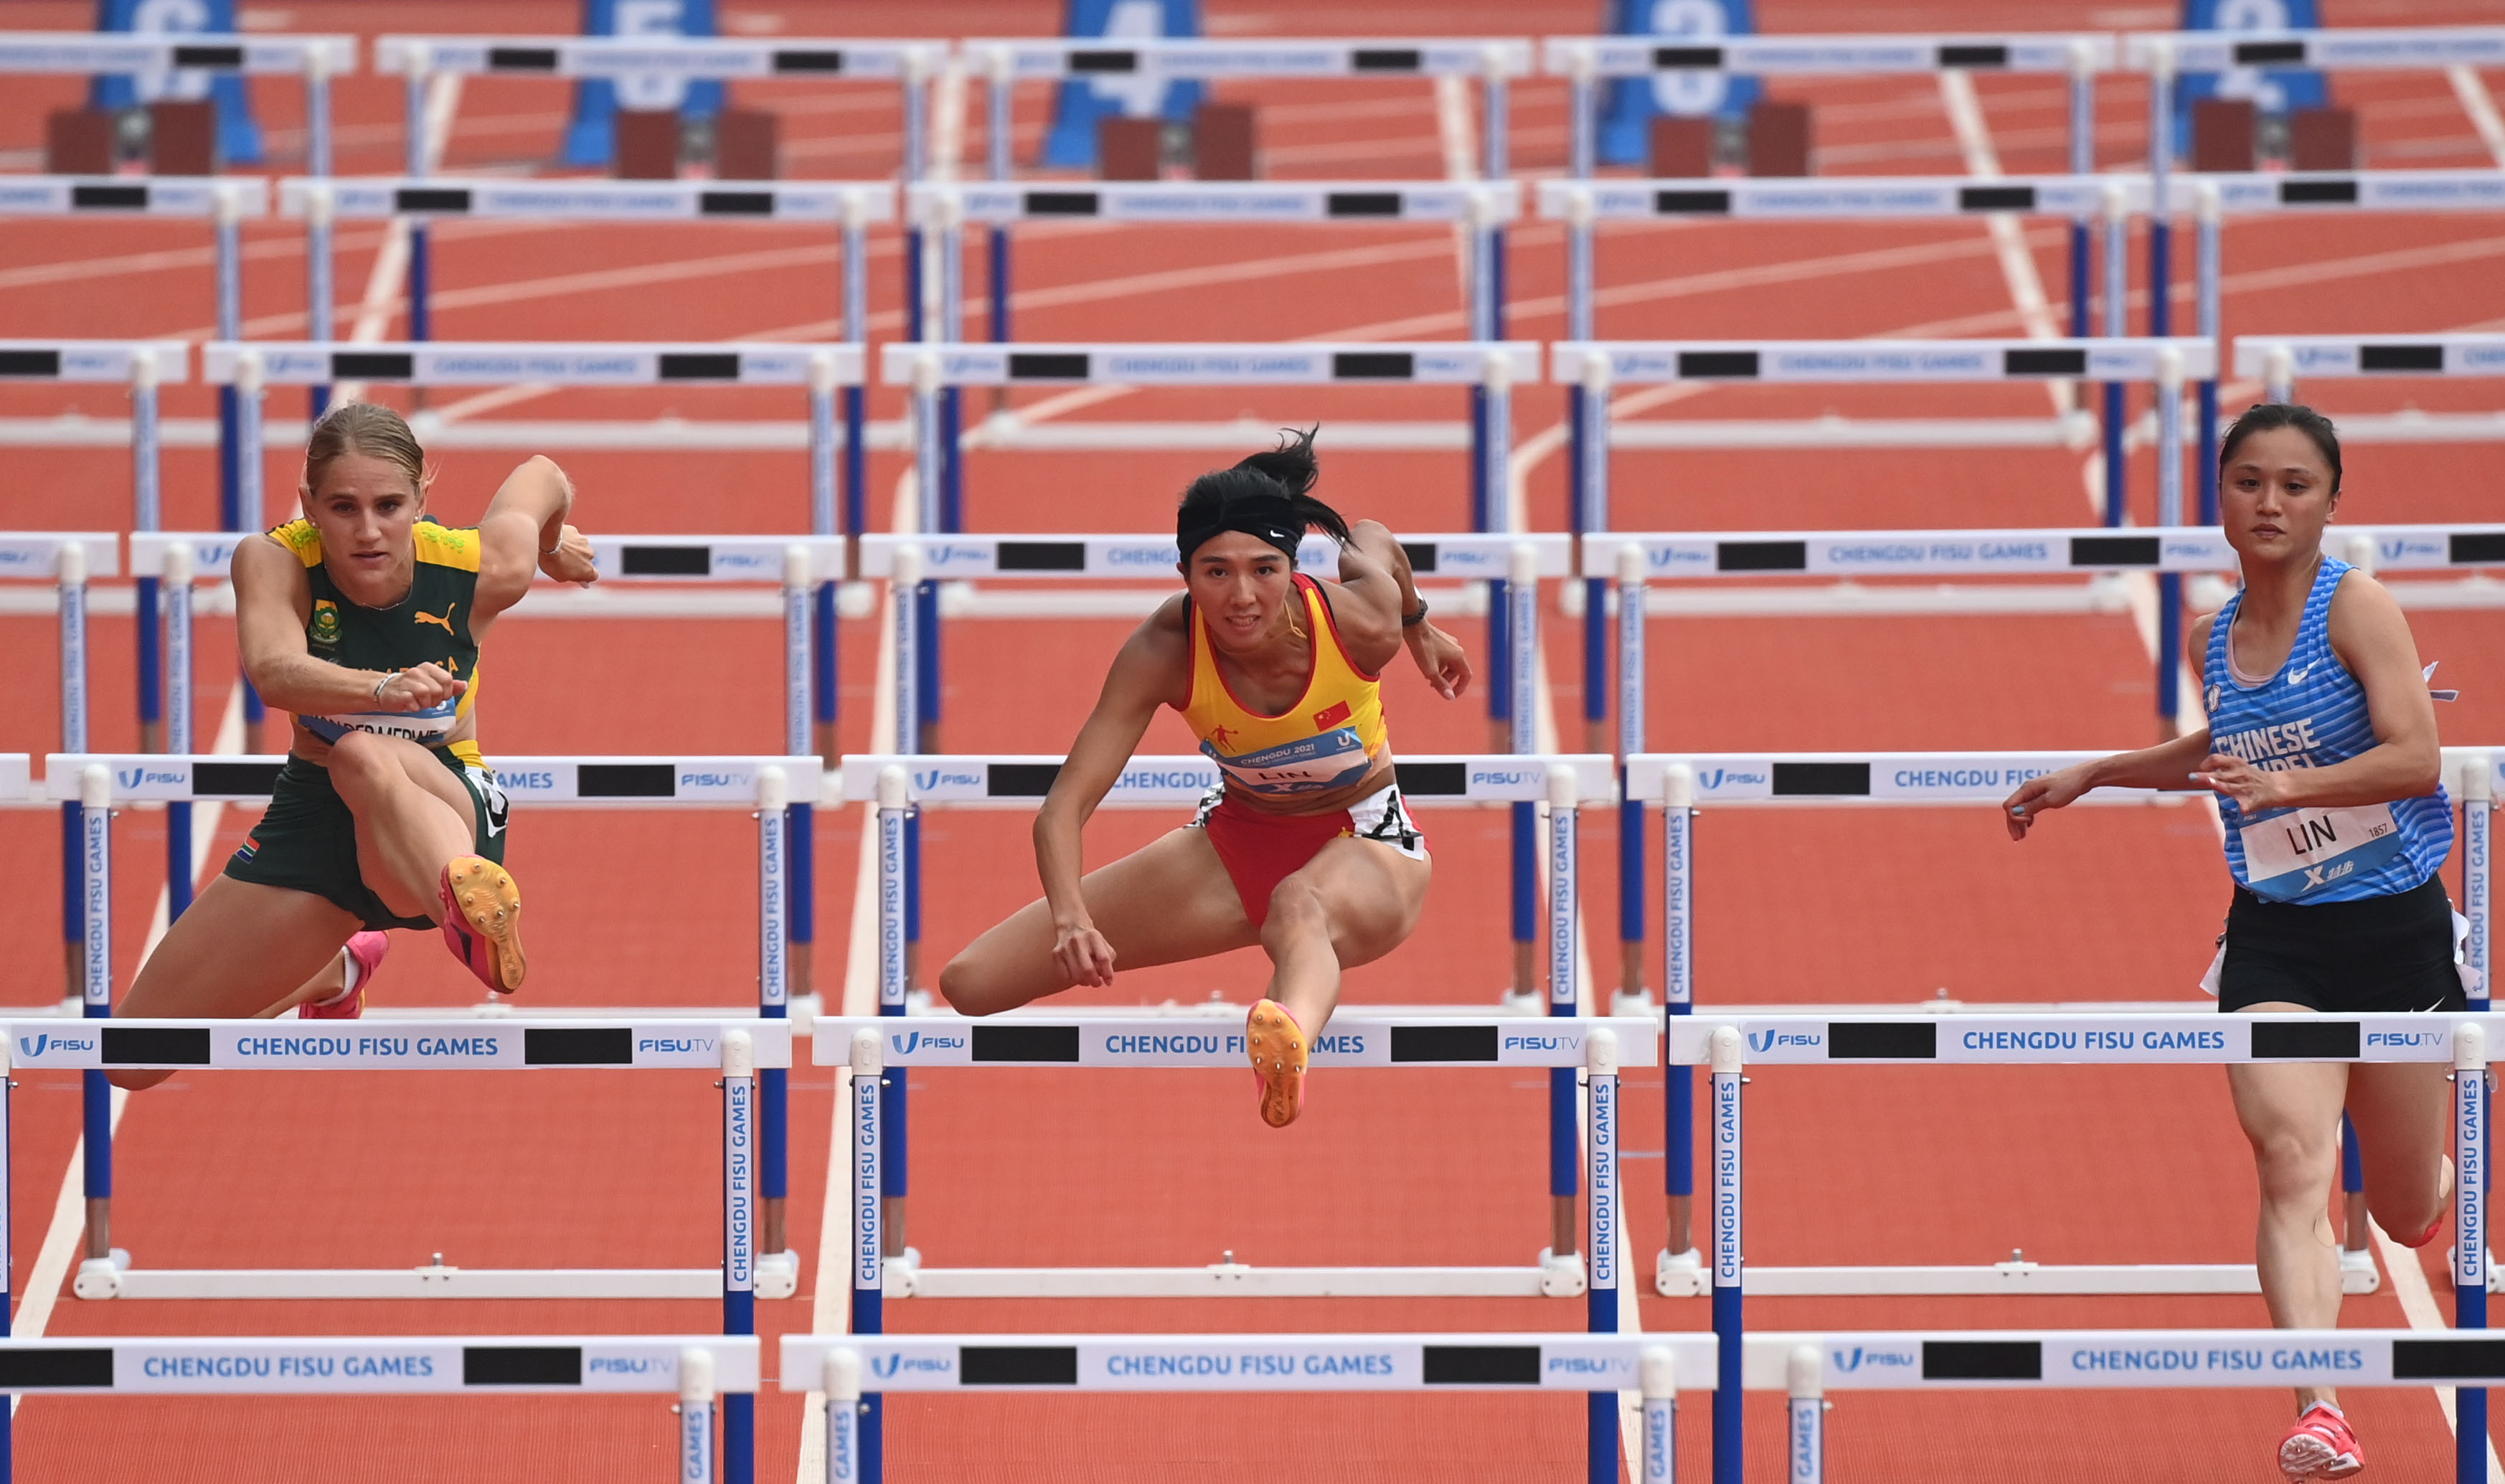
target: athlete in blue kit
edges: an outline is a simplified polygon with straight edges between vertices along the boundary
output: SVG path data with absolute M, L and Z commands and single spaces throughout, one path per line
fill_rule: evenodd
M 2194 781 L 2216 793 L 2235 889 L 2210 986 L 2226 1011 L 2294 1012 L 2463 1011 L 2466 987 L 2455 960 L 2456 921 L 2439 874 L 2454 838 L 2431 696 L 2405 616 L 2386 588 L 2320 548 L 2340 497 L 2342 458 L 2331 421 L 2306 406 L 2256 405 L 2227 431 L 2220 449 L 2222 530 L 2240 560 L 2242 588 L 2187 635 L 2186 661 L 2201 668 L 2207 726 L 2157 747 L 2099 760 L 2029 782 L 2004 802 L 2011 837 L 2022 840 L 2036 817 L 2100 786 L 2170 789 Z M 2385 1232 L 2414 1249 L 2434 1240 L 2451 1205 L 2449 1066 L 2433 1063 L 2300 1062 L 2227 1068 L 2238 1116 L 2254 1149 L 2261 1196 L 2256 1267 L 2274 1324 L 2281 1328 L 2334 1329 L 2342 1301 L 2337 1239 L 2328 1217 L 2344 1106 L 2360 1143 L 2369 1210 Z M 2348 1478 L 2363 1469 L 2363 1452 L 2329 1388 L 2298 1388 L 2299 1418 L 2279 1442 L 2278 1463 L 2290 1481 Z

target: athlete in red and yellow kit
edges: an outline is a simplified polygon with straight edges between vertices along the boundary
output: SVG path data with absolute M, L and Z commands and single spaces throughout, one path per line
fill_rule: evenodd
M 1163 604 L 1125 643 L 1037 819 L 1034 840 L 1044 896 L 980 936 L 942 971 L 940 992 L 965 1014 L 992 1014 L 1072 987 L 1111 985 L 1115 969 L 1193 960 L 1258 943 L 1274 963 L 1270 985 L 1248 1018 L 1248 1042 L 1265 1122 L 1283 1128 L 1301 1112 L 1307 1047 L 1333 1012 L 1342 969 L 1383 958 L 1417 926 L 1432 868 L 1395 785 L 1378 675 L 1404 646 L 1439 694 L 1458 698 L 1471 678 L 1462 646 L 1429 622 L 1399 541 L 1376 521 L 1350 525 L 1310 492 L 1319 472 L 1309 435 L 1193 481 L 1177 514 L 1185 591 Z M 1179 711 L 1221 774 L 1194 820 L 1130 856 L 1081 876 L 1081 828 L 1114 783 L 1161 704 Z M 1294 552 L 1309 527 L 1340 541 L 1339 582 L 1325 585 L 1294 573 Z

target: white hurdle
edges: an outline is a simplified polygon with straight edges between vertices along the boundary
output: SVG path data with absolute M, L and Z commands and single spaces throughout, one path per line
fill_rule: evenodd
M 1665 836 L 1665 869 L 1661 889 L 1664 998 L 1675 1036 L 1712 1008 L 1696 1002 L 1694 884 L 1698 868 L 1692 817 L 1704 807 L 1991 806 L 2027 780 L 2102 753 L 1877 753 L 1852 754 L 1634 754 L 1626 762 L 1629 804 L 1660 809 Z M 2250 1265 L 2052 1265 L 2014 1261 L 1982 1267 L 1757 1269 L 1751 1290 L 1793 1294 L 2171 1293 L 2258 1291 Z M 2466 885 L 2462 909 L 2473 921 L 2474 954 L 2465 963 L 2486 981 L 2493 896 L 2489 873 L 2491 817 L 2505 773 L 2505 750 L 2447 749 L 2445 783 L 2461 804 Z M 1657 1292 L 1696 1296 L 1707 1289 L 1701 1254 L 1686 1243 L 1693 1185 L 1691 1125 L 1687 1100 L 1673 1095 L 1667 1104 L 1666 1181 L 1671 1240 L 1656 1262 Z M 2088 795 L 2085 805 L 2200 806 L 2202 794 L 2105 789 Z M 2343 1271 L 2350 1291 L 2371 1291 L 2376 1282 L 2370 1254 L 2352 1251 Z M 1683 1075 L 1681 1060 L 1670 1060 L 1674 1092 Z M 2487 1007 L 2484 993 L 2470 1001 L 2474 1012 Z
M 1553 379 L 1581 387 L 1581 527 L 1588 542 L 1608 543 L 1608 449 L 1618 437 L 1610 413 L 1610 387 L 1620 383 L 1731 382 L 1752 384 L 1952 384 L 2085 378 L 2107 384 L 2106 525 L 2124 525 L 2119 391 L 2129 381 L 2155 382 L 2159 406 L 2157 464 L 2159 526 L 2184 526 L 2180 391 L 2186 380 L 2215 376 L 2218 347 L 2205 338 L 2066 338 L 2061 339 L 1676 341 L 1568 341 L 1550 345 Z M 2157 714 L 2169 721 L 2176 715 L 2182 609 L 2179 578 L 2160 573 L 2156 673 Z M 1600 654 L 1600 618 L 1588 615 L 1587 667 Z M 1587 670 L 1587 719 L 1599 721 L 1597 674 Z
M 865 353 L 867 341 L 867 229 L 896 219 L 896 188 L 889 182 L 669 181 L 407 177 L 393 178 L 290 178 L 280 181 L 280 211 L 306 224 L 307 300 L 318 307 L 309 327 L 311 341 L 333 337 L 328 310 L 333 281 L 332 226 L 337 220 L 436 222 L 444 220 L 486 219 L 594 225 L 729 223 L 801 225 L 835 230 L 840 258 L 836 299 L 844 341 Z M 862 388 L 855 381 L 841 386 L 843 522 L 837 524 L 833 438 L 812 436 L 813 529 L 820 535 L 861 530 L 866 419 Z M 412 325 L 430 325 L 431 273 L 419 272 L 410 283 Z M 834 419 L 833 387 L 812 389 L 811 423 Z M 316 401 L 327 401 L 327 388 L 314 388 Z
M 936 757 L 871 755 L 844 758 L 843 797 L 877 802 L 879 832 L 879 1015 L 907 1015 L 913 986 L 909 952 L 917 909 L 914 816 L 931 807 L 999 807 L 1030 811 L 1043 800 L 1060 771 L 1061 757 Z M 1459 804 L 1511 808 L 1516 819 L 1548 803 L 1548 898 L 1544 898 L 1547 1015 L 1575 1015 L 1575 917 L 1578 811 L 1616 800 L 1616 778 L 1606 755 L 1501 755 L 1498 757 L 1426 757 L 1397 761 L 1400 797 L 1418 807 Z M 1553 1240 L 1542 1263 L 1565 1263 L 1579 1245 L 1575 1216 L 1575 1091 L 1570 1071 L 1557 1071 L 1548 1086 L 1548 1191 L 1553 1199 Z M 1192 807 L 1217 785 L 1217 765 L 1203 757 L 1132 757 L 1101 807 Z M 894 1083 L 884 1096 L 884 1117 L 895 1141 L 879 1185 L 887 1205 L 887 1255 L 919 1265 L 902 1239 L 907 1183 L 904 1084 Z M 1539 1003 L 1507 1000 L 1508 1010 L 1535 1016 Z M 818 1054 L 839 1064 L 843 1047 L 827 1044 Z
M 431 132 L 432 83 L 442 76 L 565 79 L 665 79 L 681 82 L 772 79 L 829 84 L 890 82 L 900 88 L 903 179 L 919 180 L 928 169 L 928 89 L 946 57 L 941 42 L 776 37 L 769 40 L 671 35 L 568 36 L 396 35 L 379 36 L 374 42 L 374 72 L 405 79 L 405 170 L 409 177 L 429 177 L 432 168 L 425 143 Z M 422 216 L 410 224 L 411 338 L 432 338 L 426 310 L 429 273 L 428 232 Z M 753 190 L 743 181 L 730 189 Z
M 759 1339 L 752 1335 L 550 1336 L 335 1336 L 0 1339 L 0 1392 L 13 1396 L 567 1396 L 658 1395 L 677 1398 L 679 1444 L 672 1457 L 670 1477 L 679 1484 L 712 1484 L 717 1476 L 713 1412 L 718 1394 L 752 1401 L 761 1385 Z M 0 1479 L 8 1476 L 12 1463 L 0 1448 Z M 6 1419 L 0 1416 L 0 1441 L 6 1440 Z
M 89 714 L 88 674 L 88 584 L 90 578 L 120 573 L 120 540 L 111 532 L 0 532 L 0 581 L 49 582 L 55 587 L 61 745 L 64 751 L 84 751 L 88 741 Z M 63 802 L 61 837 L 63 981 L 65 998 L 77 998 L 84 974 L 82 957 L 80 831 L 75 800 Z M 18 795 L 0 788 L 14 802 L 23 791 L 24 777 L 19 775 Z
M 757 1291 L 775 1299 L 797 1290 L 797 1254 L 785 1249 L 780 1206 L 786 1193 L 786 1075 L 789 1038 L 787 940 L 791 870 L 784 841 L 787 805 L 816 802 L 822 773 L 814 757 L 503 758 L 494 772 L 509 799 L 523 806 L 746 809 L 755 811 L 759 830 L 759 1020 L 773 1029 L 757 1040 L 763 1082 L 753 1121 L 767 1254 L 756 1259 Z M 267 799 L 286 759 L 265 756 L 54 755 L 44 760 L 43 792 L 77 810 L 85 858 L 83 1009 L 87 1022 L 109 1020 L 112 1006 L 110 818 L 117 803 Z M 106 1085 L 100 1072 L 89 1074 L 87 1135 L 88 1227 L 81 1284 L 143 1284 L 153 1296 L 236 1296 L 229 1292 L 180 1292 L 185 1281 L 133 1269 L 110 1242 L 111 1141 Z M 688 1296 L 688 1276 L 628 1274 L 599 1296 Z M 474 1014 L 458 1017 L 463 1031 L 500 1028 L 521 1022 Z M 581 1279 L 551 1277 L 549 1296 L 580 1296 Z M 517 1294 L 531 1291 L 528 1273 L 502 1280 Z M 700 1024 L 723 1019 L 699 1012 Z
M 723 1262 L 718 1270 L 470 1270 L 441 1262 L 406 1270 L 146 1269 L 119 1249 L 82 1261 L 72 1290 L 84 1299 L 689 1298 L 721 1293 L 724 1335 L 754 1337 L 757 1278 L 757 1069 L 792 1063 L 789 1022 L 761 1019 L 480 1019 L 458 1015 L 382 1024 L 325 1026 L 259 1019 L 39 1020 L 9 1023 L 0 1056 L 19 1070 L 75 1070 L 95 1086 L 108 1069 L 387 1070 L 694 1069 L 719 1071 L 723 1090 Z M 754 1398 L 734 1396 L 725 1405 L 724 1470 L 735 1484 L 753 1479 Z M 95 1213 L 99 1169 L 109 1197 L 110 1148 L 88 1145 L 89 1209 Z M 79 771 L 91 796 L 104 794 L 103 767 L 88 763 Z M 0 1231 L 9 1225 L 9 1211 L 0 1207 Z
M 2487 1293 L 2487 1041 L 2505 1029 L 2505 1020 L 2487 1013 L 2287 1016 L 2215 1012 L 1958 1016 L 1900 1014 L 1756 1015 L 1741 1011 L 1670 1021 L 1668 1063 L 1709 1066 L 1713 1081 L 1712 1300 L 1720 1372 L 1712 1434 L 1716 1484 L 1740 1480 L 1745 1292 L 1933 1292 L 1928 1287 L 1835 1289 L 1746 1280 L 1743 1251 L 1742 1087 L 1747 1063 L 1785 1065 L 2205 1065 L 2318 1061 L 2436 1063 L 2454 1067 L 2455 1255 L 2456 1336 L 2448 1340 L 2404 1331 L 2378 1337 L 2353 1331 L 2143 1332 L 2118 1347 L 2115 1335 L 1958 1336 L 1966 1351 L 1953 1357 L 1887 1335 L 1826 1337 L 1836 1347 L 1860 1339 L 1850 1366 L 1832 1350 L 1817 1380 L 1827 1386 L 1874 1360 L 1873 1372 L 1969 1385 L 2046 1381 L 2047 1361 L 2072 1385 L 2424 1385 L 2505 1377 L 2505 1353 L 2484 1337 Z M 2456 1458 L 2458 1484 L 2478 1484 L 2487 1477 L 2486 1429 L 2463 1422 Z M 2248 1346 L 2294 1346 L 2296 1362 L 2243 1363 Z M 2464 1419 L 2485 1414 L 2485 1388 L 2474 1384 L 2460 1389 L 2455 1403 Z M 2205 1357 L 2197 1364 L 2171 1364 L 2177 1346 Z
M 1578 1070 L 1589 1092 L 1590 1129 L 1581 1150 L 1591 1185 L 1578 1254 L 1553 1246 L 1535 1268 L 1262 1268 L 1227 1259 L 1202 1268 L 946 1269 L 926 1267 L 912 1249 L 895 1254 L 887 1217 L 900 1214 L 901 1191 L 888 1186 L 889 1172 L 902 1162 L 902 1123 L 888 1116 L 903 1082 L 884 1076 L 889 1067 L 1042 1066 L 1241 1070 L 1247 1064 L 1241 1029 L 1189 1030 L 1172 1017 L 1011 1015 L 980 1020 L 924 1018 L 917 1029 L 899 1034 L 893 1018 L 826 1020 L 813 1040 L 818 1064 L 849 1067 L 852 1078 L 853 1337 L 880 1335 L 887 1297 L 1586 1296 L 1588 1327 L 1597 1334 L 1617 1330 L 1621 1272 L 1616 1086 L 1620 1065 L 1651 1065 L 1656 1032 L 1648 1018 L 1576 1017 L 1570 1007 L 1552 1016 L 1466 1021 L 1445 1016 L 1337 1015 L 1312 1047 L 1315 1067 L 1548 1067 L 1552 1073 L 1552 1117 L 1562 1089 L 1568 1190 L 1560 1199 L 1559 1229 L 1570 1229 L 1576 1137 L 1573 1108 Z M 1595 1396 L 1589 1418 L 1593 1478 L 1614 1477 L 1617 1428 L 1614 1398 Z M 862 1411 L 856 1435 L 862 1481 L 881 1478 L 881 1420 L 874 1404 Z M 787 1354 L 785 1373 L 799 1390 L 819 1387 L 823 1358 Z M 872 1360 L 870 1373 L 883 1380 L 900 1369 L 894 1360 Z

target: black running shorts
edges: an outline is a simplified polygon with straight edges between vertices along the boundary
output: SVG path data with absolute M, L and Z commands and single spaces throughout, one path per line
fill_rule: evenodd
M 2309 904 L 2269 901 L 2238 887 L 2227 920 L 2219 980 L 2219 1008 L 2235 1012 L 2262 1003 L 2297 1003 L 2317 1011 L 2341 1013 L 2463 1011 L 2467 1000 L 2453 956 L 2452 909 L 2440 877 L 2432 875 L 2414 889 L 2382 897 Z
M 325 768 L 291 755 L 281 770 L 267 810 L 225 866 L 224 873 L 238 880 L 308 893 L 326 899 L 358 918 L 370 930 L 433 928 L 431 919 L 397 917 L 363 880 L 358 860 L 355 822 Z M 470 765 L 446 749 L 431 750 L 461 782 L 473 804 L 474 853 L 503 864 L 509 804 L 490 770 Z

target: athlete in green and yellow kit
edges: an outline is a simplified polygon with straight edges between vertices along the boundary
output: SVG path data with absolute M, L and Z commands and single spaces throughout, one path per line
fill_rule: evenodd
M 518 933 L 520 895 L 504 866 L 507 801 L 476 747 L 479 647 L 494 618 L 527 593 L 536 573 L 582 584 L 596 579 L 589 543 L 566 521 L 574 492 L 556 464 L 535 456 L 505 479 L 476 529 L 445 528 L 427 517 L 424 452 L 397 413 L 366 404 L 332 408 L 307 440 L 300 518 L 239 545 L 231 568 L 245 674 L 270 707 L 294 714 L 292 745 L 267 810 L 224 871 L 170 927 L 116 1013 L 156 1018 L 357 1014 L 389 929 L 441 928 L 453 952 L 494 992 L 512 994 L 526 972 Z M 114 1072 L 123 1086 L 152 1086 L 166 1072 Z

